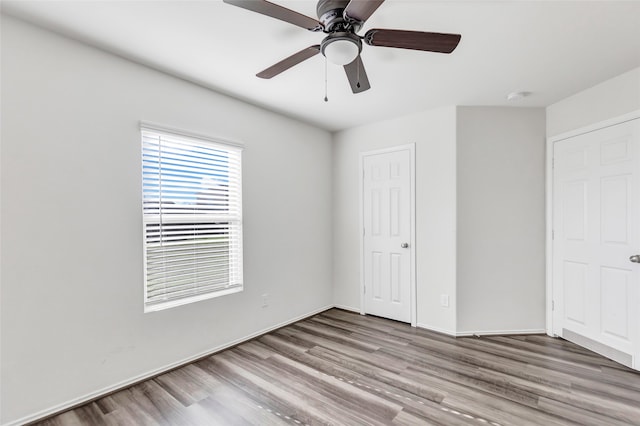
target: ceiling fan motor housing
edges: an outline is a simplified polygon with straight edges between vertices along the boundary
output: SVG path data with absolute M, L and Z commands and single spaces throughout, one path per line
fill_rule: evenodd
M 343 64 L 348 58 L 353 59 L 359 55 L 362 50 L 362 42 L 360 37 L 356 33 L 360 28 L 360 23 L 350 20 L 345 17 L 344 11 L 351 0 L 319 0 L 317 6 L 317 15 L 324 28 L 324 32 L 329 34 L 321 43 L 321 53 L 333 62 L 339 64 Z M 331 53 L 326 49 L 330 46 Z
M 331 33 L 337 31 L 343 31 L 352 29 L 353 32 L 357 32 L 361 26 L 354 22 L 348 22 L 344 16 L 344 10 L 349 3 L 349 0 L 319 0 L 317 6 L 317 13 L 319 20 L 324 27 L 324 32 Z

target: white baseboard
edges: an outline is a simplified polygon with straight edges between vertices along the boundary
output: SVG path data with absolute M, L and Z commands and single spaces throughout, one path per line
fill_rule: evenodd
M 454 337 L 484 336 L 507 335 L 517 335 L 540 334 L 546 334 L 546 329 L 531 329 L 509 330 L 486 330 L 464 331 L 453 331 L 425 324 L 420 324 L 419 322 L 418 327 L 439 333 Z
M 156 376 L 163 373 L 177 368 L 226 349 L 285 326 L 323 312 L 336 306 L 331 304 L 304 314 L 267 328 L 261 330 L 246 336 L 186 358 L 147 372 L 128 379 L 115 384 L 68 401 L 2 425 L 3 426 L 19 426 L 28 423 L 40 420 L 49 416 L 65 411 L 119 390 Z
M 416 327 L 426 329 L 428 330 L 454 337 L 456 337 L 456 332 L 438 327 L 425 324 L 418 323 Z
M 361 313 L 360 308 L 353 307 L 344 305 L 339 305 L 337 304 L 332 306 L 335 308 L 336 308 L 344 310 L 349 311 L 360 314 Z
M 510 335 L 519 335 L 542 334 L 546 334 L 546 330 L 544 329 L 535 329 L 513 330 L 500 330 L 470 331 L 456 332 L 455 335 L 457 337 L 482 336 Z

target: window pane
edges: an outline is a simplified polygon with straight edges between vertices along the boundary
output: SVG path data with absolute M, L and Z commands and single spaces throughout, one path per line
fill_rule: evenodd
M 181 138 L 173 134 L 142 129 L 142 176 L 145 259 L 145 310 L 154 310 L 179 304 L 180 300 L 189 301 L 228 293 L 231 288 L 242 289 L 241 152 L 238 148 L 187 137 Z

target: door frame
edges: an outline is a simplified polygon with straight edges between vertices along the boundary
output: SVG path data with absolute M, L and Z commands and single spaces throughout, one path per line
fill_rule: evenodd
M 553 276 L 553 261 L 554 257 L 553 246 L 553 213 L 554 207 L 553 202 L 554 196 L 553 192 L 554 180 L 554 150 L 555 144 L 564 140 L 608 127 L 614 126 L 623 123 L 640 118 L 640 109 L 626 114 L 592 124 L 548 138 L 546 144 L 546 253 L 546 333 L 550 336 L 560 336 L 561 330 L 557 329 L 558 324 L 554 324 L 553 305 L 553 291 L 554 287 Z M 640 367 L 640 353 L 634 355 L 636 368 Z
M 409 246 L 410 252 L 410 295 L 411 327 L 417 327 L 417 305 L 416 270 L 416 200 L 415 143 L 410 143 L 382 149 L 362 152 L 359 153 L 359 193 L 360 257 L 360 314 L 365 315 L 365 302 L 364 293 L 365 289 L 364 268 L 364 160 L 367 156 L 383 154 L 408 150 L 410 155 L 410 240 Z

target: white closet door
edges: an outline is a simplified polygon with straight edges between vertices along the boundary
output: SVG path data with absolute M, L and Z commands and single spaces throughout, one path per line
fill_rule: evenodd
M 364 264 L 364 312 L 404 322 L 411 321 L 411 211 L 411 157 L 408 148 L 399 151 L 363 156 L 363 180 Z
M 553 267 L 554 333 L 591 349 L 631 367 L 639 352 L 640 264 L 633 262 L 633 256 L 640 253 L 639 159 L 640 119 L 598 130 L 557 142 L 554 147 L 553 222 Z

